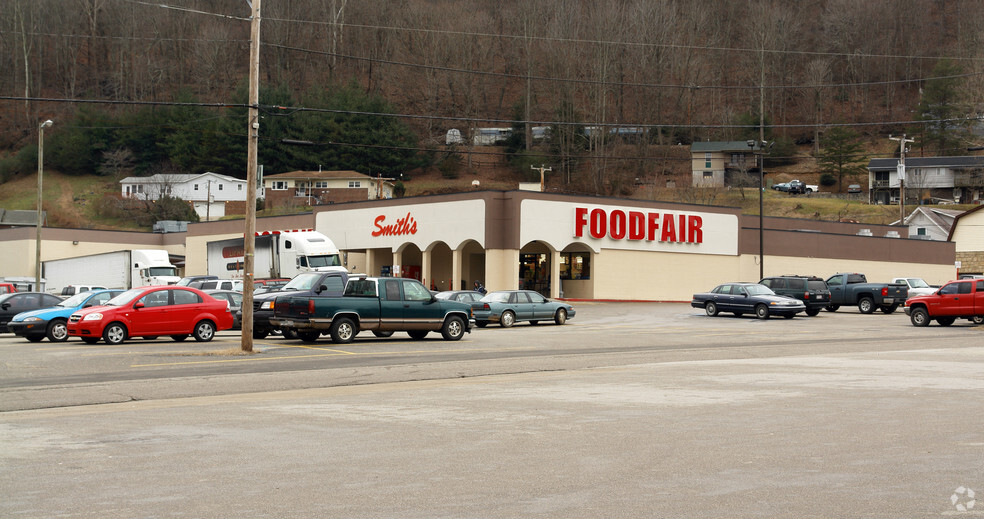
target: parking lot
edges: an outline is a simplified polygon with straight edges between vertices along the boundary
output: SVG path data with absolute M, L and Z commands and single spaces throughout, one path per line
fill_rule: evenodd
M 349 517 L 794 516 L 939 516 L 967 510 L 969 492 L 984 489 L 984 436 L 978 424 L 984 405 L 975 395 L 984 385 L 983 330 L 963 320 L 950 327 L 913 328 L 904 313 L 863 315 L 852 309 L 793 319 L 711 318 L 685 304 L 579 303 L 577 317 L 567 324 L 477 329 L 458 342 L 443 342 L 436 333 L 419 342 L 400 334 L 385 340 L 366 335 L 343 347 L 273 338 L 256 342 L 253 355 L 239 355 L 239 336 L 227 331 L 209 343 L 134 340 L 121 346 L 32 343 L 6 335 L 0 338 L 0 430 L 0 483 L 11 497 L 0 504 L 2 516 L 345 516 Z

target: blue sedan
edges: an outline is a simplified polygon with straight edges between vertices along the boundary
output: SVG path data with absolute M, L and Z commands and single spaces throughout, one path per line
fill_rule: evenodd
M 727 283 L 715 287 L 711 292 L 695 294 L 691 302 L 691 306 L 697 308 L 703 308 L 708 316 L 715 316 L 720 312 L 729 312 L 739 317 L 744 314 L 753 314 L 760 319 L 767 319 L 772 315 L 780 315 L 786 318 L 793 318 L 797 313 L 806 311 L 805 304 L 800 300 L 789 297 L 777 295 L 769 288 L 756 283 Z
M 498 322 L 501 327 L 507 328 L 519 321 L 528 321 L 532 326 L 541 321 L 553 320 L 557 325 L 562 325 L 569 319 L 574 317 L 575 311 L 573 306 L 564 302 L 547 299 L 537 292 L 528 290 L 491 291 L 479 301 L 471 304 L 477 325 L 482 328 L 491 322 Z
M 8 327 L 15 335 L 22 336 L 32 342 L 39 342 L 46 337 L 53 342 L 62 342 L 68 340 L 67 325 L 67 320 L 72 313 L 83 308 L 102 305 L 110 299 L 124 292 L 123 290 L 110 290 L 104 289 L 80 293 L 65 300 L 53 307 L 19 313 L 8 323 Z

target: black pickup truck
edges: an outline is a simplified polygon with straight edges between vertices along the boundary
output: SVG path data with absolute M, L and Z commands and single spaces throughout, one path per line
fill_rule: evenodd
M 277 290 L 253 295 L 253 338 L 262 339 L 276 331 L 281 331 L 278 327 L 271 324 L 270 318 L 273 314 L 273 306 L 277 296 L 286 294 L 300 296 L 339 296 L 343 294 L 345 286 L 349 278 L 349 273 L 342 268 L 333 270 L 305 272 L 298 274 L 285 285 Z M 297 339 L 296 330 L 283 330 L 285 339 Z M 242 315 L 240 310 L 238 315 L 240 323 Z
M 826 283 L 830 291 L 830 304 L 825 308 L 831 312 L 835 311 L 841 306 L 856 305 L 862 314 L 872 314 L 876 308 L 880 308 L 883 313 L 890 314 L 906 301 L 908 293 L 908 286 L 903 283 L 868 283 L 864 274 L 854 273 L 838 273 L 827 279 Z
M 342 297 L 305 296 L 285 293 L 277 296 L 271 324 L 285 330 L 295 330 L 299 338 L 307 342 L 313 342 L 326 332 L 334 343 L 349 343 L 362 330 L 370 331 L 378 337 L 387 337 L 398 331 L 405 331 L 412 339 L 422 339 L 431 331 L 439 331 L 445 340 L 457 341 L 475 325 L 471 304 L 435 298 L 418 280 L 403 278 L 362 278 L 349 280 Z

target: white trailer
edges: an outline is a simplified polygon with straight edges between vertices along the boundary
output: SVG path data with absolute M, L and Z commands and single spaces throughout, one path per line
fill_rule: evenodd
M 257 232 L 255 238 L 254 275 L 256 279 L 283 278 L 291 278 L 300 272 L 317 271 L 343 270 L 339 251 L 330 238 L 312 229 L 290 230 Z M 244 264 L 244 240 L 240 238 L 207 242 L 207 273 L 223 279 L 242 279 Z
M 83 284 L 126 289 L 142 286 L 175 284 L 180 278 L 177 274 L 177 268 L 170 263 L 168 252 L 164 250 L 123 250 L 119 251 L 42 262 L 43 276 L 46 281 L 46 292 L 59 294 L 65 286 Z

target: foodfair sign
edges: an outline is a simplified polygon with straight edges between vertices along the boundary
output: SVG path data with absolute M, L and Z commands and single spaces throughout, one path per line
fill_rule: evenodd
M 562 249 L 571 243 L 582 243 L 596 251 L 603 249 L 641 250 L 701 254 L 738 255 L 738 215 L 687 210 L 671 206 L 661 207 L 642 207 L 627 205 L 610 205 L 534 200 L 524 200 L 522 204 L 522 222 L 521 239 L 524 244 L 535 240 L 551 243 L 555 248 Z

